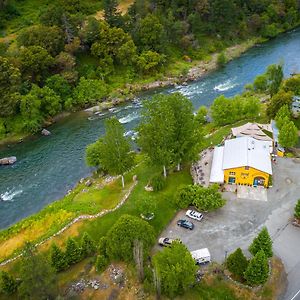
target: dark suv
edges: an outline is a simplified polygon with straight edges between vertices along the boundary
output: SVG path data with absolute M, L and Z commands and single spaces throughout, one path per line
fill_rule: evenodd
M 177 223 L 178 226 L 183 227 L 187 229 L 193 230 L 192 229 L 194 228 L 194 224 L 192 222 L 185 220 L 181 219 L 183 220 L 178 220 Z

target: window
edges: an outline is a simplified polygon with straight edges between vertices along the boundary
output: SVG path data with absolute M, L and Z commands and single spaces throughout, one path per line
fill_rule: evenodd
M 249 170 L 249 166 L 245 166 L 245 170 Z
M 229 175 L 235 175 L 237 173 L 233 172 L 229 172 Z

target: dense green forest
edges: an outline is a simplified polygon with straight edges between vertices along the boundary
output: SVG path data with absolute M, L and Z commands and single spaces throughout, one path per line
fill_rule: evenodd
M 131 93 L 126 84 L 163 75 L 175 61 L 186 59 L 199 60 L 212 53 L 254 36 L 270 38 L 297 25 L 299 21 L 299 3 L 295 0 L 163 0 L 136 0 L 124 15 L 118 9 L 118 1 L 112 0 L 95 1 L 71 0 L 38 1 L 20 0 L 0 0 L 0 30 L 4 38 L 0 39 L 0 139 L 12 133 L 36 132 L 54 116 L 63 111 L 69 111 L 95 104 L 108 98 L 116 97 Z M 96 12 L 102 9 L 104 13 L 99 16 Z

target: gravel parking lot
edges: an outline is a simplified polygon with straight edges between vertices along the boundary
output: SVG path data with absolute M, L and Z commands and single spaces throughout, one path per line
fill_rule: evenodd
M 172 221 L 162 233 L 161 236 L 176 238 L 180 238 L 183 242 L 191 251 L 205 247 L 209 249 L 213 260 L 222 263 L 227 254 L 240 247 L 249 255 L 247 249 L 253 239 L 263 226 L 267 226 L 274 243 L 274 253 L 283 260 L 288 276 L 289 285 L 286 295 L 283 299 L 290 300 L 295 293 L 300 289 L 300 258 L 299 254 L 300 244 L 300 228 L 295 228 L 288 224 L 293 215 L 293 210 L 296 202 L 300 197 L 300 162 L 296 160 L 284 158 L 279 158 L 276 165 L 273 165 L 273 188 L 268 189 L 268 201 L 259 201 L 244 199 L 238 199 L 235 193 L 225 192 L 223 197 L 227 199 L 226 205 L 222 208 L 214 212 L 208 213 L 204 213 L 204 217 L 202 221 L 190 220 L 196 225 L 193 231 L 176 226 L 177 220 L 182 218 L 189 219 L 185 215 L 185 211 L 180 211 Z

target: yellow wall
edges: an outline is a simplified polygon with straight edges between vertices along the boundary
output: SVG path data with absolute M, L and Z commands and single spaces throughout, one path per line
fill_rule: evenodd
M 246 168 L 248 167 L 238 167 L 240 168 L 236 168 L 228 169 L 224 170 L 224 179 L 225 183 L 229 183 L 229 177 L 235 178 L 235 184 L 249 185 L 252 186 L 255 178 L 257 177 L 261 177 L 265 179 L 264 184 L 265 187 L 267 187 L 269 182 L 269 174 L 266 173 L 250 167 L 249 167 L 248 171 Z M 234 174 L 229 174 L 231 173 L 236 173 Z
M 284 157 L 284 152 L 283 152 L 279 150 L 277 150 L 277 155 L 280 157 Z

